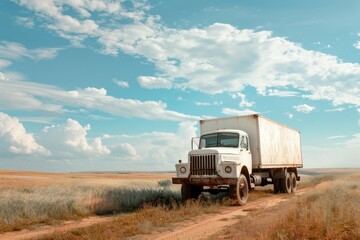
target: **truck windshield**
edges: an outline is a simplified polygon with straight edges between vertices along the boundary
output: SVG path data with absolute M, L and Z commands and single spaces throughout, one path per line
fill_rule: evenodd
M 239 135 L 235 133 L 216 133 L 214 134 L 209 134 L 201 136 L 201 140 L 199 141 L 204 141 L 205 139 L 205 148 L 216 147 L 238 147 L 239 141 Z

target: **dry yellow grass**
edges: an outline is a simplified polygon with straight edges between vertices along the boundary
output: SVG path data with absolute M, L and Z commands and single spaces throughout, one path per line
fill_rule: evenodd
M 0 189 L 7 188 L 30 188 L 42 186 L 76 185 L 80 184 L 93 186 L 94 185 L 124 186 L 145 187 L 149 187 L 156 186 L 159 180 L 168 179 L 175 176 L 175 173 L 124 173 L 120 174 L 114 173 L 54 173 L 38 172 L 22 171 L 0 170 Z
M 238 224 L 212 237 L 211 239 L 252 239 L 266 240 L 309 239 L 360 239 L 360 201 L 360 174 L 352 175 L 339 175 L 335 177 L 332 175 L 327 175 L 316 177 L 312 180 L 312 184 L 319 184 L 315 190 L 307 192 L 296 199 L 295 198 L 271 209 L 265 213 L 260 210 L 252 213 L 251 217 L 240 219 Z
M 173 197 L 179 199 L 180 196 L 177 190 L 167 189 L 164 192 L 165 183 L 170 182 L 171 173 L 159 173 L 155 174 L 145 173 L 121 174 L 94 174 L 88 173 L 66 174 L 38 173 L 34 172 L 2 171 L 0 173 L 0 233 L 10 231 L 19 230 L 42 224 L 54 224 L 66 220 L 80 219 L 85 216 L 118 212 L 124 212 L 136 209 L 144 203 L 151 202 L 156 199 Z M 158 186 L 158 183 L 163 183 L 164 186 Z

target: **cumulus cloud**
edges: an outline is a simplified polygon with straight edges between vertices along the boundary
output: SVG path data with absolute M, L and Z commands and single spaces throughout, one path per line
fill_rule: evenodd
M 1 143 L 0 150 L 4 151 L 8 151 L 15 154 L 24 154 L 29 155 L 33 154 L 40 155 L 44 155 L 46 156 L 51 155 L 50 151 L 38 144 L 32 134 L 26 132 L 24 126 L 20 123 L 18 119 L 10 116 L 0 111 L 0 141 Z
M 43 129 L 40 135 L 40 140 L 43 144 L 45 146 L 50 149 L 59 156 L 60 155 L 68 154 L 69 157 L 73 154 L 81 153 L 90 155 L 91 154 L 110 154 L 110 150 L 102 144 L 101 138 L 96 138 L 90 143 L 87 137 L 87 134 L 90 129 L 90 124 L 83 126 L 77 121 L 72 119 L 68 119 L 64 124 L 48 126 Z
M 315 108 L 315 107 L 307 105 L 308 104 L 304 104 L 300 105 L 293 106 L 293 108 L 298 112 L 305 113 L 309 113 L 313 111 Z
M 170 89 L 172 86 L 172 82 L 169 80 L 161 77 L 143 76 L 139 76 L 137 79 L 139 83 L 143 88 L 147 88 L 151 89 L 156 88 L 163 88 Z
M 178 159 L 187 160 L 187 153 L 190 149 L 191 138 L 196 136 L 197 132 L 196 122 L 190 121 L 185 122 L 178 123 L 178 128 L 176 132 L 152 132 L 133 135 L 128 135 L 108 136 L 102 140 L 109 147 L 112 153 L 109 157 L 114 160 L 119 160 L 128 163 L 127 166 L 133 166 L 131 162 L 141 162 L 141 166 L 143 166 L 145 170 L 151 170 L 155 169 L 168 170 L 173 168 Z M 114 154 L 116 153 L 123 153 L 121 154 Z
M 99 88 L 90 87 L 88 87 L 84 89 L 85 92 L 90 93 L 97 95 L 100 95 L 105 96 L 107 93 L 106 89 L 102 88 L 98 89 Z
M 131 2 L 125 5 L 120 1 L 109 1 L 93 0 L 77 1 L 59 0 L 55 1 L 49 0 L 40 1 L 26 0 L 15 0 L 19 5 L 23 6 L 32 11 L 36 12 L 38 16 L 42 19 L 47 29 L 57 32 L 58 35 L 71 41 L 74 45 L 78 46 L 82 45 L 83 40 L 89 37 L 97 37 L 102 31 L 98 23 L 90 17 L 94 15 L 109 17 L 108 19 L 104 18 L 101 19 L 102 24 L 106 24 L 114 26 L 114 20 L 121 21 L 125 19 L 137 22 L 142 20 L 144 17 L 144 11 L 148 10 L 149 6 L 140 2 Z M 74 16 L 71 16 L 65 13 L 66 9 L 70 9 L 74 11 Z

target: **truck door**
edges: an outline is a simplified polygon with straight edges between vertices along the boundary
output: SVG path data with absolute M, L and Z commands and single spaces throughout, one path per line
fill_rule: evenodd
M 248 136 L 244 135 L 242 135 L 240 139 L 240 159 L 241 163 L 245 165 L 247 167 L 250 174 L 252 173 L 252 159 L 251 154 L 249 141 Z

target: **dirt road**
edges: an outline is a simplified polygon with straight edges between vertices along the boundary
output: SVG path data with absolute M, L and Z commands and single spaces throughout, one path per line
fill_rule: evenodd
M 230 207 L 218 214 L 214 216 L 208 216 L 204 219 L 196 222 L 192 221 L 188 222 L 184 227 L 184 225 L 176 227 L 174 230 L 167 232 L 163 232 L 155 234 L 151 234 L 141 238 L 145 240 L 155 239 L 159 240 L 176 239 L 180 240 L 191 239 L 206 239 L 222 230 L 226 227 L 233 225 L 238 222 L 239 217 L 245 217 L 250 214 L 254 211 L 258 209 L 267 209 L 273 206 L 280 204 L 281 202 L 288 201 L 304 193 L 309 189 L 303 189 L 294 194 L 282 194 L 274 195 L 270 197 L 262 198 L 254 201 L 248 202 L 246 206 L 240 207 L 241 206 L 234 207 Z
M 81 220 L 77 221 L 67 221 L 58 226 L 45 226 L 41 228 L 34 230 L 29 230 L 27 229 L 19 231 L 11 232 L 0 234 L 0 240 L 13 240 L 34 239 L 43 236 L 49 235 L 55 233 L 61 233 L 73 230 L 78 228 L 87 227 L 98 223 L 102 223 L 113 219 L 113 217 L 103 217 L 95 216 L 93 217 L 85 218 Z

